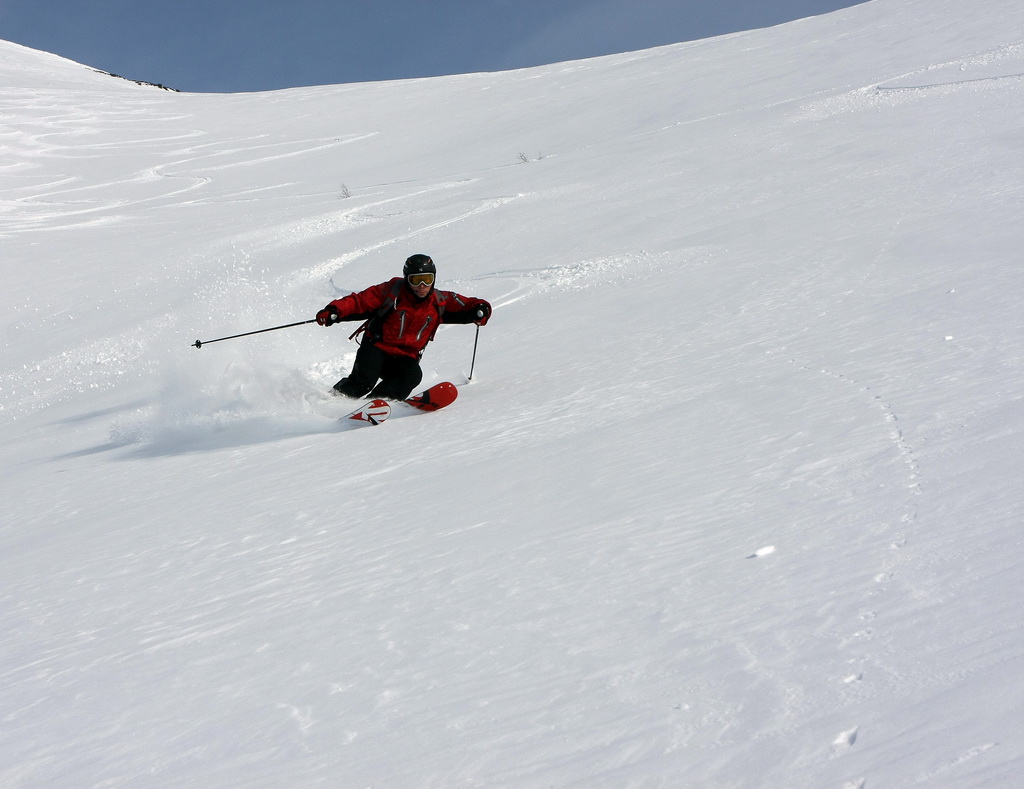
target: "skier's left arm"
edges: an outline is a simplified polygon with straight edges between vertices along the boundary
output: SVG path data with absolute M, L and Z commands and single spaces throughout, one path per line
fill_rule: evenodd
M 455 293 L 451 293 L 445 304 L 445 309 L 442 319 L 442 323 L 451 324 L 466 324 L 475 323 L 481 326 L 486 325 L 492 313 L 492 307 L 488 301 L 477 298 L 463 296 Z

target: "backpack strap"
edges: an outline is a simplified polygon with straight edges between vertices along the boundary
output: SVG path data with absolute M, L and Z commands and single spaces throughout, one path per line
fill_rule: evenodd
M 372 324 L 381 325 L 385 317 L 397 307 L 397 302 L 403 285 L 403 281 L 399 279 L 394 282 L 388 296 L 380 307 L 372 317 L 363 322 L 349 338 L 351 341 L 369 328 Z
M 436 288 L 433 292 L 438 311 L 438 321 L 430 335 L 428 342 L 432 342 L 443 320 L 446 304 L 451 293 L 443 291 L 437 291 Z

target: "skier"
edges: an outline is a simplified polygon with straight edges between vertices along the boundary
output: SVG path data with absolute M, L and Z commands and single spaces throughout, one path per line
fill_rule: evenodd
M 362 336 L 352 371 L 333 386 L 334 393 L 354 398 L 369 397 L 396 400 L 406 400 L 423 378 L 419 361 L 428 342 L 432 340 L 440 323 L 486 325 L 492 312 L 491 305 L 483 299 L 467 297 L 450 291 L 435 290 L 436 267 L 431 257 L 417 253 L 406 260 L 401 276 L 333 301 L 316 314 L 317 324 L 328 327 L 339 321 L 365 320 L 363 324 L 351 337 Z

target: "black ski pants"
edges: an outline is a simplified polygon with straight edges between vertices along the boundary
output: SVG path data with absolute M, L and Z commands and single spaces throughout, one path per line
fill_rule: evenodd
M 335 384 L 333 388 L 341 394 L 355 398 L 361 398 L 369 393 L 370 397 L 397 400 L 405 400 L 422 380 L 422 371 L 418 359 L 386 353 L 373 344 L 360 345 L 352 370 L 349 375 Z

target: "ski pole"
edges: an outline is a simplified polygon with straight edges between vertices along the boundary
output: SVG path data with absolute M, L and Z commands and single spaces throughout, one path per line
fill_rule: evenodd
M 198 349 L 206 344 L 248 336 L 261 333 L 273 331 L 316 322 L 316 318 L 308 320 L 272 327 L 244 333 L 206 341 L 196 340 L 194 347 Z
M 475 367 L 475 362 L 481 325 L 477 324 L 475 336 L 471 367 L 467 380 L 472 381 L 473 372 Z

